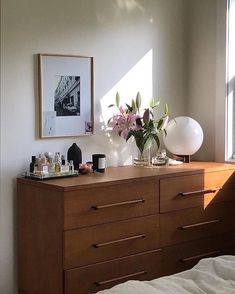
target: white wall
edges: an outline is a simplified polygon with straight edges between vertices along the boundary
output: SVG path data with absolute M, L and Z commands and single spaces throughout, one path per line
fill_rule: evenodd
M 31 155 L 46 151 L 60 151 L 65 154 L 72 142 L 77 142 L 83 151 L 85 161 L 90 159 L 92 153 L 103 152 L 107 154 L 109 165 L 128 163 L 130 159 L 131 150 L 126 143 L 116 140 L 113 144 L 101 129 L 104 124 L 102 120 L 110 115 L 106 113 L 106 106 L 112 102 L 118 89 L 123 97 L 133 97 L 138 90 L 148 99 L 152 93 L 156 98 L 160 97 L 169 104 L 170 111 L 173 116 L 186 114 L 185 98 L 186 88 L 186 78 L 184 7 L 182 0 L 71 0 L 64 1 L 59 0 L 2 0 L 2 31 L 2 66 L 1 75 L 2 85 L 1 108 L 1 183 L 0 218 L 0 293 L 9 294 L 16 293 L 16 244 L 15 235 L 16 225 L 15 220 L 16 176 L 27 170 Z M 95 60 L 95 126 L 96 134 L 92 137 L 71 139 L 65 138 L 39 140 L 38 135 L 38 108 L 37 53 L 52 53 L 94 56 Z
M 226 82 L 226 26 L 227 0 L 185 0 L 185 5 L 187 18 L 186 22 L 188 25 L 186 34 L 188 47 L 186 50 L 188 54 L 188 92 L 186 100 L 187 102 L 187 111 L 188 115 L 196 119 L 201 125 L 204 132 L 204 139 L 203 144 L 199 151 L 193 157 L 193 159 L 208 161 L 217 161 L 224 162 L 225 158 L 225 127 L 226 123 L 225 118 Z
M 204 139 L 203 144 L 199 151 L 195 154 L 194 158 L 202 160 L 215 160 L 215 114 L 216 82 L 216 1 L 212 0 L 186 0 L 187 13 L 188 19 L 188 30 L 187 34 L 188 40 L 188 90 L 187 105 L 188 115 L 196 119 L 201 125 L 204 132 Z

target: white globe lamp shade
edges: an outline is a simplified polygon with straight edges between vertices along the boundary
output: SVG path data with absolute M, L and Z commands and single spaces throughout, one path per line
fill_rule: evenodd
M 203 131 L 200 125 L 197 121 L 190 117 L 184 116 L 179 116 L 172 120 L 167 124 L 166 129 L 167 135 L 163 136 L 163 141 L 168 151 L 175 155 L 183 157 L 185 156 L 189 158 L 183 161 L 190 162 L 190 156 L 197 152 L 201 146 L 203 141 Z

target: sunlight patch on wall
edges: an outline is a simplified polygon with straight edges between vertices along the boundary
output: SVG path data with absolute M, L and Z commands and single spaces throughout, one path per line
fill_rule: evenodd
M 107 123 L 108 120 L 112 115 L 115 111 L 115 108 L 108 108 L 109 105 L 115 103 L 115 97 L 117 92 L 119 92 L 121 99 L 120 104 L 122 105 L 126 103 L 131 104 L 131 99 L 136 97 L 137 92 L 139 91 L 141 95 L 142 99 L 142 107 L 149 107 L 149 102 L 153 94 L 152 85 L 153 81 L 152 74 L 152 64 L 153 56 L 152 49 L 146 53 L 126 74 L 100 99 L 101 107 L 101 111 L 100 122 Z
M 117 4 L 117 6 L 121 9 L 125 10 L 129 12 L 134 10 L 137 9 L 143 12 L 144 12 L 144 9 L 142 5 L 135 0 L 116 0 Z
M 115 103 L 116 92 L 119 92 L 121 100 L 120 101 L 120 105 L 125 105 L 125 103 L 131 104 L 131 100 L 136 98 L 137 92 L 140 92 L 142 98 L 142 102 L 141 107 L 148 108 L 150 100 L 153 95 L 153 80 L 152 71 L 153 54 L 151 49 L 106 93 L 100 100 L 101 108 L 101 113 L 100 118 L 101 128 L 105 133 L 108 138 L 110 146 L 112 150 L 111 154 L 110 163 L 112 160 L 112 166 L 120 165 L 120 163 L 125 164 L 131 164 L 136 151 L 137 150 L 133 138 L 132 138 L 127 142 L 123 139 L 110 133 L 107 129 L 107 123 L 110 117 L 114 114 L 118 112 L 117 107 L 108 108 L 108 106 Z

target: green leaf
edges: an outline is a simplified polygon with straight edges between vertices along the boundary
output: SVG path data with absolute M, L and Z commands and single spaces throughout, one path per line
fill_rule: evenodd
M 161 128 L 163 124 L 163 119 L 160 119 L 158 123 L 157 128 L 158 130 L 161 129 Z
M 153 108 L 155 107 L 155 100 L 153 96 L 150 100 L 150 107 Z
M 141 96 L 139 92 L 137 94 L 135 103 L 138 110 L 139 110 L 139 109 L 141 105 Z
M 155 121 L 151 120 L 149 122 L 149 128 L 154 129 L 154 122 Z
M 133 109 L 132 108 L 130 105 L 126 103 L 127 108 L 129 112 L 132 112 Z
M 120 96 L 118 92 L 116 94 L 116 106 L 119 107 L 120 105 Z
M 159 149 L 160 145 L 160 140 L 157 134 L 153 134 L 153 137 L 156 143 L 157 143 L 157 146 Z
M 165 104 L 164 109 L 164 114 L 167 115 L 169 110 L 168 111 L 168 106 L 169 105 Z
M 129 131 L 128 136 L 127 134 L 126 143 L 133 135 L 133 131 Z
M 152 139 L 150 136 L 146 141 L 144 145 L 144 150 L 150 149 L 153 143 Z
M 153 109 L 156 107 L 160 105 L 160 100 L 156 101 L 154 101 L 156 100 L 152 97 L 150 101 L 150 107 Z
M 136 109 L 136 104 L 133 98 L 132 101 L 132 109 L 135 113 Z
M 142 139 L 138 137 L 134 136 L 135 137 L 135 141 L 137 146 L 141 153 L 143 153 L 144 148 L 143 139 Z

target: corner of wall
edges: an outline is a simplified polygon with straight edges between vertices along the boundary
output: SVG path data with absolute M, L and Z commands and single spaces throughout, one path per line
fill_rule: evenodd
M 226 121 L 225 114 L 226 88 L 226 54 L 227 32 L 227 0 L 217 0 L 217 4 L 216 35 L 216 82 L 215 113 L 215 160 L 220 162 L 224 162 L 225 158 L 225 132 L 226 126 L 225 119 Z

